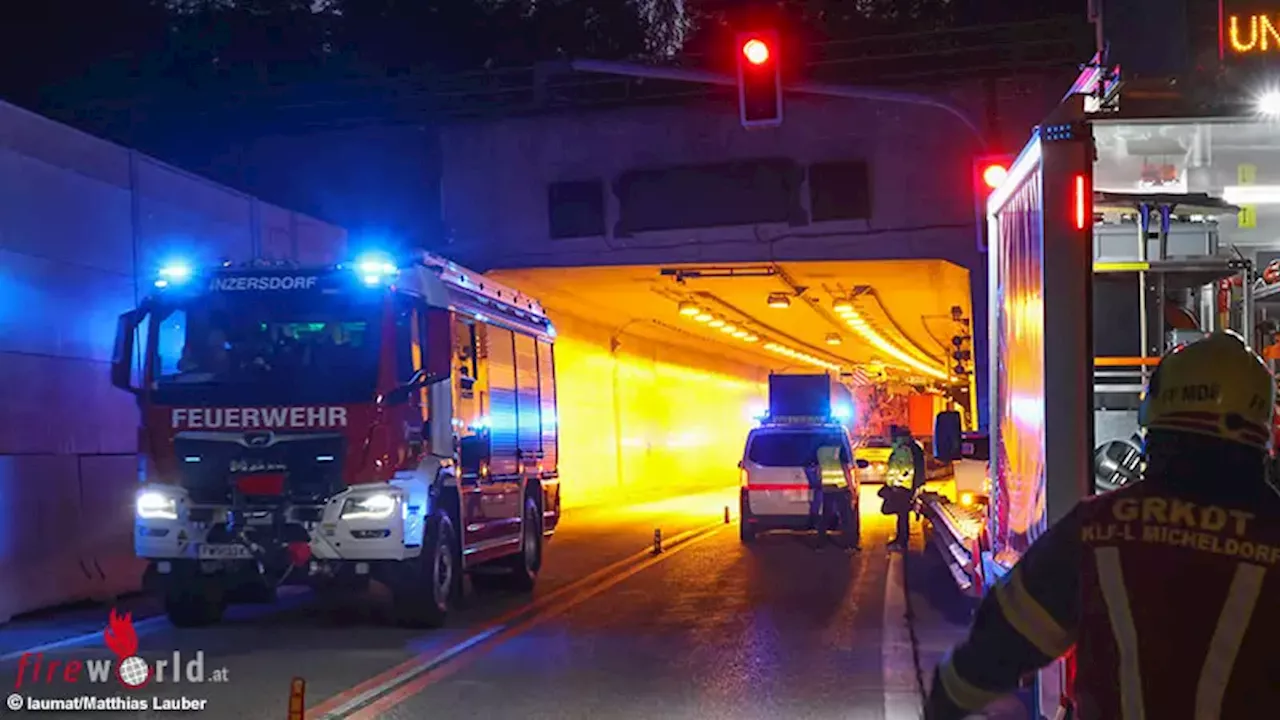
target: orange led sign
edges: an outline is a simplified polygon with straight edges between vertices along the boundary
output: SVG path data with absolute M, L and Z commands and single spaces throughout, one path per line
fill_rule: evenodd
M 1280 54 L 1280 13 L 1240 13 L 1236 14 L 1224 14 L 1222 21 L 1222 49 L 1225 54 L 1236 56 L 1243 56 L 1269 54 Z

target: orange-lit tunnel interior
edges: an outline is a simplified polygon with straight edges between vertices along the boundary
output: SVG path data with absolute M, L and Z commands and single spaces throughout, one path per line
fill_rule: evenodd
M 492 271 L 488 275 L 541 301 L 555 323 L 562 501 L 567 508 L 630 500 L 657 499 L 735 486 L 746 435 L 766 405 L 769 372 L 853 372 L 845 380 L 883 384 L 951 381 L 950 340 L 956 330 L 952 307 L 970 316 L 968 270 L 939 260 L 861 262 L 809 262 L 723 266 L 629 266 Z

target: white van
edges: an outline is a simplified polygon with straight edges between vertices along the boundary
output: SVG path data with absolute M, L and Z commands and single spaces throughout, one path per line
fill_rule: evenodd
M 740 463 L 740 538 L 745 543 L 752 542 L 759 532 L 775 529 L 810 530 L 840 530 L 850 545 L 857 545 L 860 531 L 858 482 L 849 434 L 841 424 L 766 424 L 752 430 L 746 440 L 743 458 Z

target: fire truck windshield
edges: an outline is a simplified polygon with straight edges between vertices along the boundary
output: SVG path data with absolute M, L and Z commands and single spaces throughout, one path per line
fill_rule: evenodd
M 153 401 L 163 404 L 192 402 L 261 403 L 285 404 L 355 402 L 373 398 L 378 367 L 380 303 L 357 296 L 309 294 L 305 297 L 263 293 L 205 294 L 162 306 L 153 313 L 151 331 L 156 335 L 149 365 Z

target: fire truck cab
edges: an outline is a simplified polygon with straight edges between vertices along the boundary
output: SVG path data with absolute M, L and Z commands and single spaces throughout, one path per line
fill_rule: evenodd
M 531 590 L 541 566 L 544 539 L 551 537 L 560 516 L 553 328 L 538 302 L 432 254 L 407 258 L 372 255 L 348 264 L 310 269 L 266 261 L 199 269 L 177 262 L 160 269 L 153 293 L 119 320 L 111 380 L 137 398 L 141 416 L 134 548 L 148 563 L 147 584 L 162 594 L 170 620 L 181 627 L 217 622 L 228 603 L 271 600 L 281 584 L 305 584 L 322 589 L 359 589 L 373 579 L 390 588 L 396 621 L 411 626 L 439 626 L 461 591 L 463 572 L 494 572 L 515 589 Z

